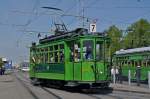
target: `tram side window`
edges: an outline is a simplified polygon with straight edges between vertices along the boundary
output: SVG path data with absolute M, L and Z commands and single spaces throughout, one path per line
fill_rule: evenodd
M 59 62 L 59 52 L 58 49 L 59 51 L 58 45 L 54 45 L 54 62 L 57 63 Z
M 72 42 L 70 45 L 70 62 L 74 61 L 74 44 Z
M 64 45 L 62 44 L 60 44 L 60 49 L 64 50 Z
M 42 55 L 43 59 L 42 63 L 45 63 L 46 61 L 46 57 L 45 48 L 43 48 Z
M 129 61 L 127 61 L 128 66 L 132 65 L 131 64 L 131 62 Z
M 36 60 L 39 64 L 39 55 L 40 57 L 39 53 L 39 49 L 36 49 Z
M 58 58 L 59 52 L 56 51 L 54 54 L 55 58 L 55 62 L 57 63 L 58 62 Z
M 40 57 L 40 49 L 38 47 L 37 52 L 37 63 L 40 63 L 41 62 Z
M 93 59 L 93 41 L 91 40 L 87 40 L 83 42 L 83 56 L 84 60 L 89 60 Z
M 121 60 L 121 65 L 124 66 L 124 62 L 122 61 Z
M 34 64 L 35 60 L 34 53 L 33 49 L 30 53 L 30 58 L 31 62 L 33 62 Z
M 138 65 L 142 66 L 142 61 L 140 60 L 138 64 Z
M 49 62 L 52 63 L 54 62 L 54 57 L 53 46 L 50 46 L 49 49 Z
M 44 54 L 43 56 L 44 52 L 43 54 L 44 51 L 42 47 L 40 50 L 40 59 L 43 64 L 44 60 Z
M 131 60 L 129 66 L 133 66 L 134 62 L 135 61 Z
M 62 44 L 59 45 L 59 51 L 60 49 L 59 54 L 59 62 L 64 62 L 64 45 Z
M 42 50 L 42 63 L 45 63 L 45 51 L 43 47 Z
M 80 43 L 76 43 L 72 42 L 69 44 L 70 48 L 70 62 L 74 62 L 72 61 L 76 62 L 80 61 L 81 57 L 80 52 Z
M 102 44 L 98 42 L 96 44 L 96 60 L 100 60 L 103 59 L 103 44 Z
M 55 51 L 58 50 L 58 45 L 55 45 L 54 47 Z
M 150 67 L 150 60 L 147 61 L 147 66 Z
M 41 63 L 41 52 L 39 48 L 38 49 L 38 58 L 37 62 L 40 63 Z
M 46 47 L 45 50 L 44 54 L 45 52 L 45 63 L 49 62 L 48 61 L 48 47 Z
M 60 51 L 60 62 L 64 62 L 64 51 Z
M 76 62 L 80 61 L 81 57 L 80 52 L 80 43 L 75 43 L 74 46 L 74 52 L 73 54 L 74 58 L 75 63 Z
M 146 61 L 143 60 L 142 62 L 142 66 L 147 67 L 147 65 Z
M 34 64 L 36 61 L 35 50 L 31 50 L 33 51 L 29 54 L 31 54 L 31 59 Z
M 128 61 L 126 60 L 124 60 L 124 65 L 127 66 L 128 66 Z
M 50 63 L 53 63 L 54 61 L 54 59 L 53 52 L 50 52 Z
M 142 62 L 143 61 L 139 60 L 135 62 L 135 67 L 140 66 L 142 66 Z
M 53 51 L 53 46 L 51 46 L 49 47 L 50 51 Z

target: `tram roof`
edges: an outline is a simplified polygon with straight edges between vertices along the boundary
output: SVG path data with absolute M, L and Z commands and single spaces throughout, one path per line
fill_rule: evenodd
M 129 49 L 126 50 L 122 49 L 118 51 L 115 52 L 116 55 L 123 54 L 129 54 L 133 53 L 146 52 L 150 51 L 150 46 L 148 47 L 143 47 L 139 48 Z
M 90 36 L 94 36 L 105 37 L 104 34 L 105 33 L 98 33 L 100 32 L 93 33 L 89 33 L 87 29 L 81 28 L 76 28 L 78 29 L 68 32 L 64 32 L 59 35 L 52 35 L 42 39 L 40 39 L 40 43 L 46 43 L 44 42 L 52 41 L 58 39 L 65 39 L 74 37 L 79 36 L 86 36 L 86 35 Z

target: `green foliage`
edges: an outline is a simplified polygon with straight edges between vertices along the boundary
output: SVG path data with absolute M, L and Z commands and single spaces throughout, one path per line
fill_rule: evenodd
M 0 67 L 4 66 L 3 65 L 3 62 L 1 57 L 0 59 Z
M 110 46 L 111 54 L 110 52 L 111 56 L 115 51 L 119 50 L 121 46 L 120 46 L 122 35 L 121 29 L 120 31 L 115 25 L 111 26 L 110 26 L 108 30 L 105 31 L 108 33 L 108 37 L 111 38 L 111 42 Z
M 132 25 L 128 27 L 128 30 L 130 30 L 124 39 L 124 48 L 134 48 L 148 46 L 150 45 L 150 39 L 149 41 L 150 33 L 150 24 L 147 20 L 143 19 L 140 19 L 140 20 L 132 24 L 130 24 Z
M 127 29 L 127 36 L 126 34 L 123 38 L 123 32 L 118 28 L 114 25 L 109 27 L 109 28 L 106 32 L 108 33 L 108 37 L 112 38 L 111 39 L 111 46 L 110 44 L 111 51 L 111 55 L 113 55 L 115 51 L 119 50 L 120 49 L 125 49 L 134 48 L 143 47 L 150 46 L 150 24 L 147 20 L 143 19 L 141 19 L 136 22 L 130 25 Z

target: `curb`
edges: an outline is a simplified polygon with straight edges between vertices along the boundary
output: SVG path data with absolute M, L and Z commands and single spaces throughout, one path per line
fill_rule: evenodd
M 127 92 L 131 92 L 143 94 L 150 94 L 150 89 L 149 92 L 147 92 L 143 91 L 145 92 L 141 91 L 129 90 L 121 89 L 113 88 L 114 91 L 118 91 Z

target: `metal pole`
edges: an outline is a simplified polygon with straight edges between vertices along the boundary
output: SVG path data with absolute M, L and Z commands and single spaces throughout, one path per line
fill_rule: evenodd
M 128 74 L 128 83 L 130 87 L 131 84 L 131 71 L 129 69 Z
M 113 74 L 113 82 L 115 85 L 116 81 L 116 76 L 114 72 Z
M 150 87 L 150 71 L 148 71 L 148 79 L 149 89 Z

